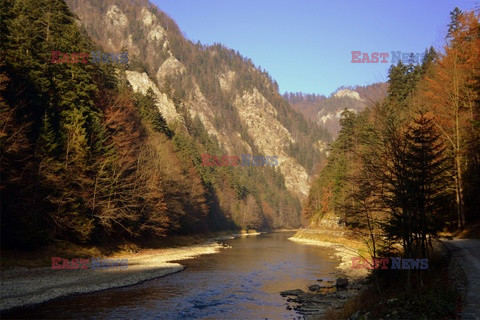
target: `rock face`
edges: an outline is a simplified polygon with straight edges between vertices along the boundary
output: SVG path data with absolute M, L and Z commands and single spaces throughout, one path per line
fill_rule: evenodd
M 361 100 L 360 96 L 358 92 L 346 89 L 342 89 L 344 90 L 339 90 L 332 96 L 337 97 L 346 97 L 357 100 Z
M 165 60 L 158 70 L 156 76 L 159 83 L 163 83 L 163 82 L 167 76 L 175 76 L 175 75 L 184 73 L 186 69 L 185 68 L 183 64 L 174 57 L 170 56 L 167 60 Z
M 123 13 L 116 5 L 112 5 L 109 9 L 106 14 L 106 18 L 107 22 L 108 23 L 115 27 L 122 28 L 126 27 L 128 23 L 128 19 L 127 18 Z
M 135 92 L 140 92 L 144 94 L 149 90 L 147 89 L 152 89 L 157 99 L 157 106 L 159 110 L 162 114 L 168 123 L 172 123 L 176 122 L 181 121 L 181 117 L 177 112 L 174 104 L 168 97 L 165 93 L 160 92 L 156 84 L 150 79 L 146 73 L 141 73 L 134 71 L 129 71 L 125 71 L 127 79 L 130 84 Z
M 222 73 L 218 76 L 218 79 L 221 87 L 225 92 L 229 92 L 232 88 L 234 84 L 235 76 L 236 78 L 236 73 L 233 71 L 229 70 L 229 71 Z
M 308 175 L 305 170 L 297 161 L 287 154 L 286 150 L 289 144 L 295 142 L 288 130 L 277 120 L 277 111 L 255 87 L 252 93 L 245 93 L 241 96 L 237 96 L 234 104 L 237 109 L 240 119 L 247 128 L 249 134 L 258 149 L 266 156 L 278 156 L 278 161 L 280 169 L 285 178 L 285 186 L 292 192 L 302 197 L 306 196 L 308 192 Z
M 359 100 L 353 99 L 349 97 L 337 97 L 332 99 L 342 100 L 346 100 L 339 103 L 339 107 L 336 109 L 324 109 L 318 112 L 317 117 L 317 122 L 327 128 L 332 135 L 336 137 L 341 128 L 340 124 L 340 120 L 342 116 L 342 112 L 345 110 L 351 111 L 356 113 L 359 110 L 363 109 L 363 102 Z
M 336 215 L 332 212 L 328 212 L 323 216 L 321 220 L 317 222 L 316 227 L 320 229 L 328 230 L 333 231 L 339 230 L 340 231 L 344 231 L 345 229 L 345 223 L 341 220 L 339 216 Z M 338 234 L 338 236 L 344 235 L 342 234 Z

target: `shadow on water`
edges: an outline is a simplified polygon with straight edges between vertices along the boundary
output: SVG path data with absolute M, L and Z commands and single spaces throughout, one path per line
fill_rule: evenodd
M 286 299 L 280 296 L 281 291 L 297 288 L 305 290 L 318 279 L 334 280 L 334 269 L 338 262 L 330 257 L 332 253 L 331 249 L 299 244 L 287 239 L 294 234 L 290 232 L 277 232 L 258 236 L 250 236 L 224 241 L 230 248 L 221 250 L 218 254 L 206 255 L 193 259 L 179 262 L 187 268 L 181 272 L 133 286 L 64 298 L 28 308 L 17 310 L 13 313 L 2 314 L 2 318 L 95 319 L 264 319 L 290 319 L 299 317 L 294 311 L 286 309 Z

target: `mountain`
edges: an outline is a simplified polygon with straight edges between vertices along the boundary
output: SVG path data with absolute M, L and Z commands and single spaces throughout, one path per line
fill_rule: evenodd
M 81 243 L 100 243 L 106 241 L 202 232 L 229 228 L 242 229 L 268 229 L 300 226 L 301 203 L 307 195 L 312 177 L 326 161 L 326 146 L 332 138 L 325 128 L 305 119 L 280 95 L 277 84 L 267 72 L 239 53 L 220 44 L 209 46 L 189 41 L 170 17 L 146 0 L 112 0 L 18 0 L 1 5 L 1 33 L 2 47 L 0 83 L 2 126 L 0 133 L 1 172 L 2 245 L 27 247 L 44 245 L 58 239 Z M 75 63 L 75 56 L 100 52 L 127 55 L 127 63 L 101 62 Z
M 93 40 L 101 45 L 105 51 L 112 52 L 128 51 L 129 57 L 133 61 L 126 72 L 126 78 L 135 91 L 146 92 L 147 88 L 152 88 L 159 101 L 158 106 L 168 123 L 173 126 L 186 121 L 185 117 L 192 119 L 198 118 L 212 140 L 216 140 L 224 153 L 239 155 L 245 153 L 252 153 L 270 156 L 279 156 L 279 169 L 284 177 L 287 189 L 301 198 L 307 194 L 309 175 L 322 150 L 303 152 L 309 153 L 307 163 L 302 155 L 288 151 L 292 149 L 312 149 L 319 140 L 328 140 L 328 135 L 320 130 L 311 130 L 316 127 L 306 123 L 296 112 L 292 111 L 288 104 L 279 94 L 277 85 L 266 72 L 256 68 L 249 59 L 221 45 L 205 46 L 199 43 L 195 44 L 185 39 L 174 21 L 154 6 L 145 1 L 96 1 L 92 0 L 80 1 L 69 0 L 67 3 Z M 175 98 L 187 112 L 184 114 L 175 108 Z
M 387 85 L 384 83 L 377 83 L 366 86 L 341 87 L 328 97 L 321 95 L 298 93 L 286 93 L 282 96 L 288 100 L 294 110 L 303 114 L 306 119 L 326 128 L 333 138 L 337 137 L 340 127 L 339 121 L 343 110 L 346 109 L 356 112 L 363 110 L 366 106 L 371 105 L 378 101 L 381 101 L 386 95 Z

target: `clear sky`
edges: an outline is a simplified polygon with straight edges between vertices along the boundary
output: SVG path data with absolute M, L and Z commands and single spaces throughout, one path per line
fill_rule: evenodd
M 479 6 L 479 1 L 460 0 L 358 0 L 354 1 L 340 0 L 323 1 L 319 0 L 151 0 L 163 11 L 173 18 L 188 39 L 206 44 L 221 43 L 252 59 L 255 65 L 266 69 L 279 85 L 281 94 L 286 91 L 312 93 L 328 95 L 341 85 L 364 85 L 386 80 L 388 68 L 391 62 L 391 56 L 388 63 L 352 64 L 352 50 L 370 53 L 398 51 L 407 52 L 422 52 L 428 47 L 442 48 L 451 12 L 456 5 L 464 11 Z

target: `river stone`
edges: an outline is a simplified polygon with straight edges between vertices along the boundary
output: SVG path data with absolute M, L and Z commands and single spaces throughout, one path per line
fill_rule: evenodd
M 344 287 L 348 286 L 348 279 L 346 278 L 337 278 L 336 282 L 336 286 L 341 288 Z
M 284 291 L 280 293 L 283 297 L 288 296 L 297 296 L 302 294 L 305 293 L 303 290 L 299 289 L 293 289 L 295 290 L 290 290 Z
M 321 287 L 318 285 L 310 285 L 308 288 L 310 291 L 315 292 L 319 291 Z

